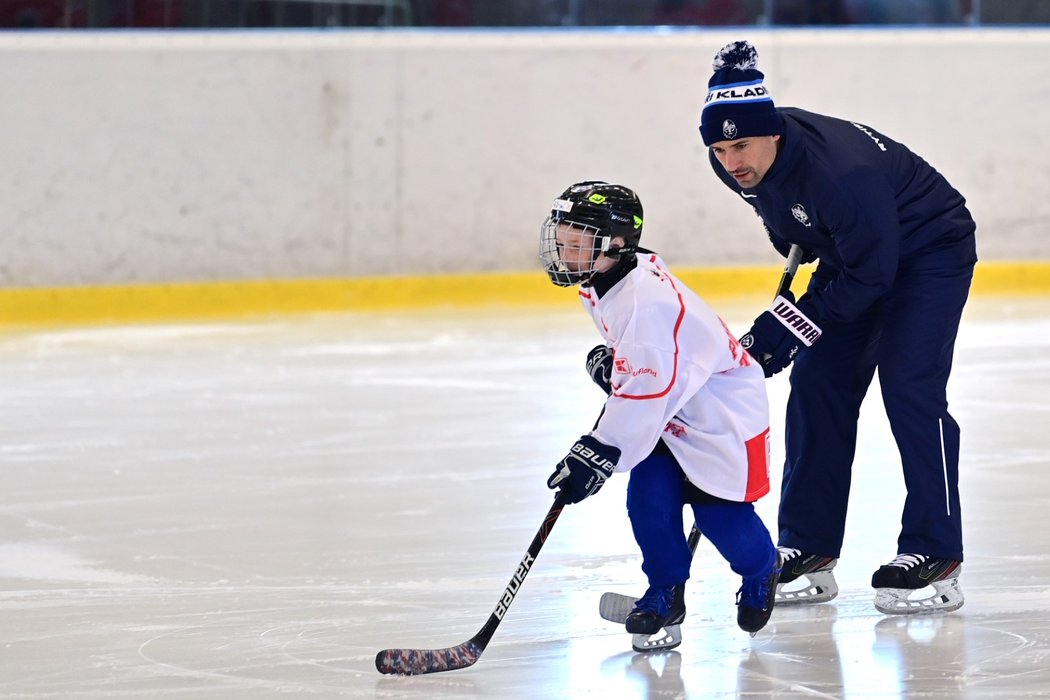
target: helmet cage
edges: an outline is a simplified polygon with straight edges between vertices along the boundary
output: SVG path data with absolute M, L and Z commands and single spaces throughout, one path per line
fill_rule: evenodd
M 540 258 L 546 272 L 553 283 L 560 286 L 572 286 L 589 281 L 595 273 L 595 267 L 600 255 L 610 251 L 612 238 L 593 225 L 570 220 L 553 214 L 544 221 L 541 229 Z M 580 255 L 579 262 L 567 263 L 562 255 L 566 247 L 565 242 L 558 239 L 558 227 L 564 223 L 580 234 L 579 247 L 585 251 L 589 250 L 589 255 Z M 584 266 L 579 263 L 589 260 Z

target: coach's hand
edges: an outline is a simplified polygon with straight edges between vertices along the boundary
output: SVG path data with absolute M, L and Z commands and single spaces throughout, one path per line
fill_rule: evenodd
M 775 299 L 771 307 L 756 319 L 749 332 L 740 339 L 740 343 L 758 362 L 767 378 L 773 376 L 787 367 L 794 360 L 801 348 L 810 346 L 820 338 L 822 330 L 796 306 L 794 297 L 789 290 Z
M 587 355 L 586 366 L 587 371 L 594 382 L 608 395 L 612 394 L 611 379 L 613 364 L 613 349 L 603 343 L 594 347 Z
M 564 492 L 568 492 L 568 503 L 577 503 L 599 491 L 608 477 L 612 474 L 622 452 L 617 448 L 603 443 L 588 435 L 584 435 L 575 443 L 566 457 L 557 464 L 554 471 L 548 479 L 547 484 L 550 489 L 559 488 Z

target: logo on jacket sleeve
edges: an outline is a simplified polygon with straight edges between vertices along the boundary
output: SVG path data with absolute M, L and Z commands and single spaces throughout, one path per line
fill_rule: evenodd
M 886 152 L 887 148 L 873 132 L 864 126 L 855 122 L 849 122 L 854 126 L 874 141 L 874 142 L 881 151 Z
M 808 228 L 811 226 L 810 218 L 802 205 L 802 204 L 797 203 L 791 208 L 791 212 L 795 219 Z

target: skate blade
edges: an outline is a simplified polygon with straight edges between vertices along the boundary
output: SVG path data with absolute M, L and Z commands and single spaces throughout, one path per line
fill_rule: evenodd
M 886 588 L 876 589 L 874 606 L 880 612 L 891 615 L 904 615 L 946 613 L 958 610 L 964 603 L 964 597 L 957 578 L 935 582 L 923 589 L 904 589 Z M 923 598 L 911 598 L 910 596 L 918 594 L 929 589 L 932 585 L 933 593 Z
M 601 597 L 599 604 L 599 613 L 602 618 L 608 621 L 621 625 L 625 624 L 627 618 L 634 608 L 638 599 L 625 595 L 610 592 L 606 592 Z
M 808 605 L 824 603 L 833 600 L 838 594 L 839 590 L 831 569 L 803 575 L 795 581 L 777 586 L 775 602 L 777 606 L 786 605 Z M 789 588 L 800 583 L 804 584 L 802 588 Z
M 673 649 L 681 645 L 680 625 L 669 625 L 653 635 L 637 634 L 632 634 L 632 648 L 638 653 L 649 653 Z

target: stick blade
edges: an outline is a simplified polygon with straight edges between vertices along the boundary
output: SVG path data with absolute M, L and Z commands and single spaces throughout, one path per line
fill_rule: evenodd
M 601 597 L 599 604 L 599 614 L 604 620 L 620 624 L 624 624 L 628 616 L 633 610 L 638 599 L 633 597 L 611 592 L 606 592 Z
M 388 649 L 378 652 L 376 656 L 376 668 L 381 674 L 394 675 L 418 675 L 466 668 L 476 663 L 484 649 L 471 640 L 457 646 L 441 649 Z

